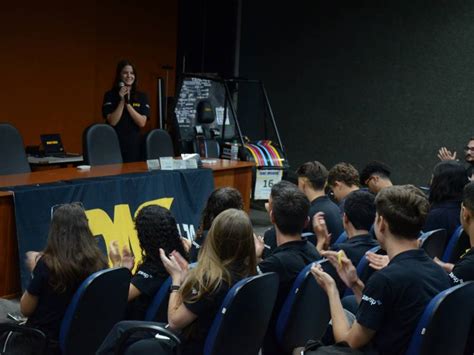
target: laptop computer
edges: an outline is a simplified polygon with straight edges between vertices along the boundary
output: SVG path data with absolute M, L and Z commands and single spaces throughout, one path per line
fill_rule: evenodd
M 64 151 L 64 148 L 62 143 L 60 134 L 54 133 L 56 134 L 44 134 L 40 135 L 41 143 L 44 152 L 44 156 L 61 157 L 65 157 L 76 156 L 79 154 L 69 154 Z

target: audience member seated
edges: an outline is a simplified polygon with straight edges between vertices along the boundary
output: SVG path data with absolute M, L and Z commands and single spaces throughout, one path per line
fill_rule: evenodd
M 330 249 L 336 251 L 343 250 L 353 265 L 357 266 L 359 262 L 365 255 L 367 251 L 378 245 L 378 243 L 369 232 L 375 218 L 375 207 L 373 194 L 366 191 L 358 191 L 350 192 L 346 199 L 344 206 L 343 224 L 348 238 L 345 242 L 334 244 Z M 328 240 L 329 238 L 324 216 L 320 213 L 314 216 L 313 223 L 318 242 L 316 247 L 320 252 L 328 248 Z
M 355 268 L 348 258 L 343 257 L 338 260 L 337 253 L 330 251 L 323 253 L 337 269 L 342 280 L 353 290 L 356 297 L 360 302 L 354 322 L 351 325 L 342 307 L 334 280 L 317 265 L 311 270 L 316 280 L 328 294 L 332 321 L 332 328 L 335 341 L 346 342 L 353 349 L 372 347 L 380 354 L 401 354 L 405 353 L 414 330 L 426 306 L 435 295 L 451 286 L 450 278 L 422 249 L 418 248 L 418 236 L 429 208 L 429 203 L 420 191 L 410 185 L 388 187 L 380 191 L 375 200 L 376 208 L 375 233 L 381 245 L 388 253 L 390 261 L 387 267 L 372 275 L 365 286 L 358 277 Z M 312 354 L 308 349 L 301 352 L 297 354 Z
M 257 269 L 259 273 L 274 272 L 279 275 L 279 290 L 264 344 L 264 354 L 271 354 L 277 353 L 274 331 L 277 317 L 283 303 L 300 271 L 308 264 L 319 259 L 320 256 L 315 247 L 305 239 L 301 238 L 301 232 L 308 218 L 309 202 L 305 195 L 293 184 L 286 181 L 282 181 L 272 187 L 268 205 L 271 222 L 275 226 L 277 246 L 269 256 L 259 262 Z M 261 259 L 264 247 L 263 238 L 255 238 L 257 259 Z
M 128 298 L 129 302 L 127 310 L 126 319 L 133 319 L 140 320 L 144 319 L 146 311 L 154 296 L 164 282 L 169 276 L 161 261 L 159 253 L 160 248 L 164 249 L 166 254 L 170 254 L 174 250 L 179 252 L 187 260 L 187 255 L 178 232 L 176 222 L 170 211 L 163 207 L 156 205 L 150 205 L 141 209 L 135 220 L 135 225 L 142 253 L 143 259 L 131 281 Z M 111 249 L 109 255 L 114 266 L 123 266 L 132 270 L 134 266 L 134 258 L 126 245 L 123 249 L 121 258 L 117 242 L 112 242 Z
M 360 173 L 360 182 L 361 186 L 367 186 L 370 192 L 377 194 L 382 188 L 393 186 L 392 182 L 390 178 L 391 172 L 390 168 L 386 165 L 377 161 L 373 161 L 368 163 Z
M 462 192 L 464 187 L 469 181 L 465 170 L 459 162 L 453 161 L 445 161 L 437 164 L 434 169 L 430 189 L 429 201 L 431 205 L 430 209 L 423 231 L 429 231 L 441 228 L 446 229 L 448 238 L 448 242 L 451 236 L 460 223 L 459 218 L 461 206 Z
M 32 278 L 29 285 L 21 298 L 20 305 L 21 312 L 28 318 L 26 325 L 43 331 L 48 339 L 48 354 L 60 354 L 58 342 L 60 325 L 65 312 L 75 292 L 82 282 L 93 273 L 107 267 L 107 262 L 88 226 L 88 220 L 81 205 L 72 203 L 59 206 L 54 212 L 51 222 L 46 248 L 40 252 L 27 252 L 27 264 L 32 273 Z M 19 336 L 16 340 L 23 343 L 29 341 Z
M 317 212 L 323 212 L 328 232 L 333 236 L 334 240 L 343 232 L 343 228 L 338 206 L 325 194 L 325 187 L 327 182 L 328 172 L 324 165 L 317 161 L 314 161 L 305 163 L 298 168 L 296 172 L 298 176 L 298 187 L 306 196 L 310 202 L 310 207 L 308 215 L 311 221 Z M 303 232 L 313 232 L 312 224 L 308 223 L 303 230 Z
M 189 270 L 188 263 L 176 250 L 167 255 L 164 250 L 160 248 L 160 256 L 163 264 L 172 278 L 168 309 L 168 323 L 170 328 L 175 331 L 180 332 L 183 340 L 181 351 L 182 355 L 197 354 L 202 354 L 207 334 L 218 311 L 229 289 L 237 282 L 242 279 L 256 274 L 256 261 L 253 231 L 250 220 L 246 213 L 240 210 L 228 209 L 218 215 L 213 222 L 201 251 L 198 256 L 198 261 L 195 268 Z M 134 321 L 125 321 L 117 324 L 111 331 L 96 354 L 114 354 L 115 343 L 125 330 L 145 323 Z
M 467 144 L 464 148 L 464 152 L 465 156 L 464 156 L 466 164 L 466 171 L 470 180 L 473 178 L 474 170 L 474 137 L 471 137 Z M 453 153 L 445 147 L 441 147 L 438 152 L 438 158 L 442 161 L 456 160 L 457 153 L 456 151 Z
M 190 261 L 193 262 L 197 261 L 199 251 L 203 244 L 209 230 L 215 217 L 225 210 L 232 208 L 242 210 L 243 208 L 243 202 L 241 194 L 237 189 L 230 187 L 222 187 L 224 188 L 219 188 L 213 191 L 209 197 L 205 206 L 202 212 L 200 224 L 196 237 L 192 243 L 187 240 L 183 242 L 188 243 Z
M 464 230 L 469 236 L 470 244 L 471 246 L 456 264 L 446 263 L 440 261 L 439 259 L 435 258 L 435 261 L 443 267 L 449 274 L 454 284 L 470 281 L 474 281 L 474 182 L 471 182 L 465 186 L 463 194 L 463 200 L 461 210 L 461 223 Z
M 357 170 L 350 163 L 341 162 L 332 167 L 329 171 L 327 180 L 328 186 L 332 191 L 334 195 L 335 200 L 339 203 L 341 217 L 343 213 L 343 208 L 346 196 L 351 192 L 359 189 L 359 175 Z

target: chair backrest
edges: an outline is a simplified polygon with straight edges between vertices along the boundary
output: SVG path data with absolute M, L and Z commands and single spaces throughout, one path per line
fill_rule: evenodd
M 420 244 L 420 248 L 424 249 L 428 255 L 432 258 L 437 257 L 441 259 L 446 245 L 447 233 L 446 229 L 438 229 L 429 231 L 422 233 L 419 238 Z
M 341 233 L 338 237 L 334 243 L 335 244 L 339 243 L 343 243 L 343 242 L 347 241 L 347 234 L 345 231 Z
M 303 232 L 305 233 L 301 233 L 301 237 L 305 238 L 308 241 L 314 245 L 318 244 L 317 243 L 317 238 L 315 234 L 311 232 Z
M 408 348 L 406 355 L 427 355 L 456 354 L 463 354 L 470 335 L 470 329 L 474 315 L 474 282 L 473 281 L 452 287 L 442 292 L 436 296 L 430 301 L 421 317 L 415 330 Z
M 169 292 L 172 281 L 169 276 L 156 293 L 147 309 L 144 320 L 146 321 L 163 322 L 167 323 L 167 315 L 169 296 Z
M 307 265 L 298 275 L 280 311 L 277 321 L 275 330 L 277 341 L 282 351 L 291 353 L 292 349 L 305 344 L 308 339 L 320 339 L 327 327 L 330 317 L 330 312 L 327 294 L 316 282 L 310 271 L 312 266 L 319 263 L 325 262 L 327 260 L 322 260 Z
M 130 271 L 125 268 L 118 268 L 114 269 L 107 269 L 99 271 L 91 275 L 83 282 L 74 295 L 72 300 L 67 309 L 61 324 L 59 341 L 61 350 L 63 354 L 91 354 L 95 353 L 105 337 L 115 324 L 124 317 L 128 299 L 128 292 L 131 278 Z
M 146 159 L 158 159 L 161 157 L 174 157 L 174 151 L 172 139 L 167 131 L 160 129 L 153 129 L 147 134 L 146 141 Z
M 83 136 L 83 156 L 86 163 L 90 165 L 96 165 L 119 164 L 123 162 L 118 137 L 113 127 L 107 124 L 94 124 L 85 129 Z
M 242 354 L 257 355 L 262 345 L 264 336 L 270 319 L 278 290 L 278 275 L 275 273 L 267 273 L 243 279 L 238 282 L 230 289 L 221 306 L 215 318 L 207 336 L 203 353 L 205 355 L 235 355 Z
M 456 263 L 464 252 L 471 247 L 470 245 L 469 236 L 463 230 L 462 226 L 459 226 L 453 233 L 447 245 L 442 257 L 442 261 L 452 263 Z
M 18 130 L 10 124 L 6 123 L 0 123 L 0 156 L 2 157 L 0 160 L 0 175 L 18 174 L 31 172 L 30 166 L 29 166 L 25 151 L 22 138 Z

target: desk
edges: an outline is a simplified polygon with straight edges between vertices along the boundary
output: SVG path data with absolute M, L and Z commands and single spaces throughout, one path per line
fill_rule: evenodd
M 0 297 L 10 298 L 18 295 L 20 291 L 19 263 L 13 200 L 13 192 L 0 191 Z M 24 174 L 0 176 L 0 187 L 43 184 L 64 180 L 82 179 L 92 177 L 99 177 L 133 173 L 142 173 L 148 170 L 145 162 L 131 163 L 110 165 L 93 167 L 89 170 L 79 170 L 75 168 L 68 168 L 40 171 Z M 255 163 L 224 160 L 216 160 L 216 164 L 204 164 L 205 168 L 213 169 L 214 183 L 215 187 L 233 186 L 242 193 L 245 209 L 249 211 L 252 177 L 252 168 Z

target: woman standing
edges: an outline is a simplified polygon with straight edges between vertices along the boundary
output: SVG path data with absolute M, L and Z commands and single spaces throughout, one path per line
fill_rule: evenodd
M 122 60 L 117 64 L 116 74 L 113 86 L 111 90 L 105 93 L 102 110 L 103 116 L 111 126 L 115 128 L 119 139 L 123 161 L 130 162 L 141 160 L 141 143 L 140 128 L 144 127 L 150 112 L 150 106 L 146 94 L 137 90 L 137 75 L 134 65 L 127 60 Z

